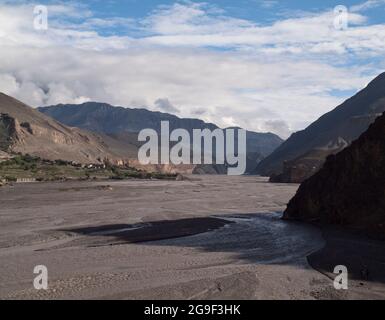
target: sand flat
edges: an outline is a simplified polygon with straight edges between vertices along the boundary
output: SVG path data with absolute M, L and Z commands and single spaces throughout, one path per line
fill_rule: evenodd
M 186 181 L 150 181 L 136 180 L 108 182 L 77 182 L 22 184 L 0 189 L 0 298 L 5 299 L 315 299 L 346 298 L 346 293 L 334 290 L 331 279 L 309 267 L 306 257 L 325 246 L 320 230 L 308 225 L 281 221 L 280 214 L 297 189 L 297 185 L 270 184 L 263 178 L 254 177 L 202 176 L 190 176 Z M 33 288 L 33 268 L 37 265 L 46 265 L 49 273 L 49 290 L 38 291 Z M 171 226 L 170 231 L 178 229 L 177 235 L 167 237 L 163 229 L 161 239 L 153 236 L 163 225 Z M 199 233 L 190 231 L 199 224 Z M 89 230 L 102 232 L 75 232 L 80 230 Z M 145 237 L 146 241 L 141 243 L 141 237 Z M 106 226 L 113 229 L 106 232 Z

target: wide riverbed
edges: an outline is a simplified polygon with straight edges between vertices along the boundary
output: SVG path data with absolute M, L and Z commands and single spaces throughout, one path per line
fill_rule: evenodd
M 39 299 L 88 298 L 130 299 L 291 299 L 339 298 L 341 294 L 334 289 L 331 280 L 309 267 L 306 257 L 324 246 L 324 241 L 319 230 L 307 225 L 280 221 L 280 214 L 296 191 L 298 185 L 270 184 L 263 178 L 249 176 L 243 177 L 213 176 L 190 176 L 186 181 L 158 181 L 78 182 L 23 184 L 0 188 L 0 298 L 10 299 L 35 298 Z M 44 265 L 48 268 L 49 290 L 36 291 L 33 287 L 33 270 L 36 265 Z

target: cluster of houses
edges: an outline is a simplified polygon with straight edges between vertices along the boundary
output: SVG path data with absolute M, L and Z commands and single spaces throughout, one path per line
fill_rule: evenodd
M 75 161 L 59 160 L 55 160 L 41 159 L 37 158 L 42 164 L 51 165 L 65 165 L 72 166 L 78 168 L 87 169 L 102 170 L 107 168 L 110 166 L 128 166 L 128 161 L 120 160 L 115 160 L 111 161 L 108 159 L 102 159 L 104 160 L 98 159 L 100 163 L 88 164 L 79 163 Z M 18 178 L 13 180 L 3 179 L 0 178 L 0 186 L 6 184 L 10 182 L 23 183 L 29 183 L 38 181 L 34 178 Z M 0 150 L 0 163 L 9 160 L 15 157 Z

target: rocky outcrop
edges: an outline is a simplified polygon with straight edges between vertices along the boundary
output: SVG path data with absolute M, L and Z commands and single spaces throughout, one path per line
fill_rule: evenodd
M 0 150 L 5 151 L 7 151 L 13 143 L 14 143 L 18 140 L 17 133 L 17 121 L 6 113 L 0 113 Z
M 258 164 L 255 172 L 265 176 L 278 175 L 283 172 L 283 165 L 285 161 L 290 162 L 301 157 L 311 151 L 317 149 L 333 149 L 333 144 L 341 138 L 348 145 L 366 131 L 371 123 L 380 115 L 385 111 L 385 72 L 375 79 L 364 89 L 330 112 L 324 115 L 304 130 L 295 133 L 271 154 Z M 324 158 L 319 159 L 324 161 Z
M 285 161 L 283 165 L 283 172 L 279 174 L 272 174 L 270 177 L 269 182 L 276 183 L 300 183 L 308 178 L 318 171 L 324 162 L 324 158 L 313 157 L 310 155 L 317 152 L 315 151 L 298 158 L 291 161 Z
M 275 183 L 301 183 L 316 173 L 323 165 L 326 159 L 330 155 L 335 154 L 344 149 L 345 145 L 343 144 L 338 148 L 324 148 L 316 149 L 312 150 L 301 156 L 293 160 L 289 161 L 285 161 L 283 165 L 283 172 L 280 174 L 272 174 L 269 181 Z
M 328 157 L 323 167 L 314 175 L 302 183 L 295 197 L 290 201 L 284 214 L 284 218 L 306 221 L 352 226 L 385 233 L 385 113 L 372 124 L 368 130 L 348 147 L 339 153 Z

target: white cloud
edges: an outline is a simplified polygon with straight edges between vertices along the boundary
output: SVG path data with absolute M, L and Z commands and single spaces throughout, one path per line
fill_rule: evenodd
M 282 120 L 267 120 L 264 124 L 264 126 L 268 132 L 275 132 L 279 135 L 283 137 L 286 137 L 290 135 L 290 129 L 286 121 Z
M 385 5 L 385 0 L 369 0 L 362 3 L 355 5 L 351 6 L 350 9 L 351 12 L 355 12 L 364 11 L 370 9 L 376 8 L 380 6 Z
M 312 13 L 304 14 L 300 17 L 283 19 L 267 26 L 261 26 L 246 20 L 235 19 L 220 15 L 214 15 L 210 14 L 206 4 L 197 4 L 190 6 L 176 4 L 154 13 L 146 22 L 147 28 L 152 31 L 153 35 L 146 38 L 146 42 L 167 46 L 178 46 L 193 47 L 212 46 L 220 48 L 233 48 L 237 49 L 247 47 L 269 55 L 276 54 L 287 54 L 300 55 L 305 58 L 309 55 L 320 54 L 349 54 L 353 53 L 374 52 L 382 55 L 385 51 L 385 25 L 365 26 L 367 18 L 357 11 L 349 13 L 349 28 L 345 30 L 339 30 L 334 27 L 335 14 L 333 10 L 322 12 L 316 14 Z
M 272 0 L 263 0 L 258 2 L 260 2 L 261 7 L 266 8 L 270 8 L 275 7 L 278 3 L 278 1 Z
M 219 10 L 206 4 L 178 4 L 156 10 L 143 21 L 134 21 L 129 18 L 117 18 L 101 19 L 92 15 L 88 9 L 73 3 L 48 8 L 52 13 L 49 30 L 41 32 L 32 29 L 32 7 L 25 5 L 0 5 L 0 90 L 35 106 L 60 103 L 79 103 L 90 100 L 135 107 L 146 106 L 151 109 L 178 112 L 180 116 L 192 117 L 197 116 L 221 126 L 237 125 L 256 131 L 273 131 L 286 137 L 291 130 L 298 130 L 338 104 L 343 99 L 330 94 L 332 90 L 357 90 L 367 83 L 373 75 L 380 72 L 368 63 L 355 61 L 367 56 L 381 58 L 385 52 L 385 25 L 366 25 L 366 17 L 357 12 L 351 15 L 351 27 L 344 31 L 333 30 L 333 12 L 324 12 L 278 21 L 270 26 L 259 26 L 253 22 L 227 17 Z M 96 29 L 106 27 L 120 26 L 143 31 L 143 37 L 117 36 L 101 36 Z M 217 47 L 222 50 L 213 50 L 209 47 Z
M 154 103 L 157 109 L 158 107 L 159 111 L 161 111 L 163 112 L 175 114 L 180 112 L 178 108 L 177 108 L 166 98 L 162 99 L 157 99 Z

